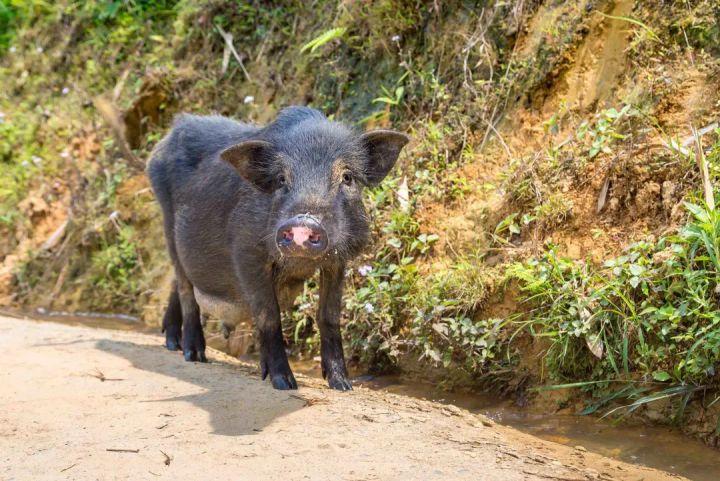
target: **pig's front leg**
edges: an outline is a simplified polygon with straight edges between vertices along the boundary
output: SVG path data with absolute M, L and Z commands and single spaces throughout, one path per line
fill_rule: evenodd
M 339 265 L 332 268 L 322 269 L 320 277 L 320 293 L 318 319 L 318 324 L 321 336 L 321 360 L 323 377 L 327 379 L 330 387 L 342 391 L 352 390 L 345 363 L 340 328 L 340 322 L 343 284 L 344 280 L 344 265 Z
M 254 322 L 259 336 L 262 379 L 266 379 L 269 374 L 273 388 L 281 390 L 297 389 L 297 384 L 290 367 L 285 349 L 281 325 L 280 312 L 271 273 L 264 272 L 255 272 L 252 281 L 247 281 L 247 299 L 250 305 Z

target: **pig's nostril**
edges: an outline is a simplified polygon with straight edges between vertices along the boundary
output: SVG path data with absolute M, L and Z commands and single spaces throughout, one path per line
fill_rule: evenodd
M 322 226 L 315 220 L 306 216 L 296 216 L 282 224 L 277 230 L 276 239 L 277 246 L 281 249 L 281 252 L 290 256 L 312 257 L 321 255 L 328 248 L 328 237 L 326 232 Z

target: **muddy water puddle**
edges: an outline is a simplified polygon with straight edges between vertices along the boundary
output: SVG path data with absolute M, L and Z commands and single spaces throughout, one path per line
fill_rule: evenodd
M 497 422 L 549 441 L 571 446 L 582 446 L 589 451 L 630 463 L 639 464 L 684 476 L 695 481 L 720 481 L 720 452 L 671 429 L 659 427 L 616 425 L 608 421 L 586 416 L 581 416 L 533 413 L 515 406 L 510 402 L 491 395 L 480 393 L 451 393 L 439 391 L 433 385 L 406 380 L 396 375 L 372 376 L 357 372 L 351 372 L 353 385 L 446 404 L 452 404 L 476 413 L 484 414 Z M 72 313 L 52 311 L 35 311 L 29 314 L 15 311 L 0 310 L 0 315 L 62 323 L 62 324 L 130 331 L 157 333 L 157 328 L 148 327 L 136 318 L 130 316 L 93 313 Z M 321 377 L 319 362 L 312 360 L 291 362 L 294 371 L 308 376 Z M 252 357 L 244 360 L 256 362 Z
M 720 452 L 669 428 L 619 424 L 589 416 L 533 413 L 515 406 L 511 402 L 492 395 L 480 393 L 451 393 L 440 391 L 431 384 L 407 381 L 398 375 L 372 376 L 351 372 L 353 385 L 359 386 L 461 407 L 475 413 L 483 414 L 499 423 L 546 440 L 570 446 L 581 446 L 589 451 L 629 463 L 642 465 L 681 475 L 696 481 L 720 481 Z M 290 362 L 294 370 L 309 376 L 321 377 L 320 365 L 315 361 Z
M 692 480 L 705 481 L 720 481 L 720 452 L 669 428 L 616 424 L 593 417 L 576 415 L 553 415 L 532 413 L 492 399 L 484 400 L 471 395 L 462 395 L 458 397 L 449 394 L 435 397 L 431 396 L 427 399 L 454 404 L 474 412 L 481 413 L 501 424 L 510 426 L 543 439 L 570 446 L 582 446 L 592 452 L 634 464 L 640 464 L 673 473 L 680 474 Z M 403 387 L 396 387 L 393 391 L 403 394 Z M 419 391 L 416 386 L 413 391 Z

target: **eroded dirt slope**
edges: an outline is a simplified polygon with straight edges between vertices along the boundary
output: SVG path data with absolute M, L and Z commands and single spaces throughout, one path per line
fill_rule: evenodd
M 163 350 L 158 336 L 83 328 L 0 317 L 0 450 L 0 478 L 8 480 L 71 479 L 335 479 L 358 480 L 381 479 L 586 480 L 590 479 L 659 480 L 680 478 L 652 470 L 631 466 L 579 450 L 549 443 L 501 426 L 460 409 L 362 389 L 346 394 L 334 393 L 315 380 L 301 377 L 298 392 L 277 392 L 259 379 L 254 369 L 213 350 L 210 364 L 186 364 L 179 355 Z

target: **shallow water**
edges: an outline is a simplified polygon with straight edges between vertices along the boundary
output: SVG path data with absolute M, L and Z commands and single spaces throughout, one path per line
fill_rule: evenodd
M 720 452 L 671 428 L 621 424 L 617 424 L 590 416 L 533 413 L 513 405 L 510 401 L 482 393 L 451 393 L 439 391 L 431 384 L 407 381 L 396 375 L 374 376 L 351 373 L 355 385 L 457 406 L 473 412 L 483 414 L 501 424 L 513 427 L 521 431 L 549 441 L 571 446 L 582 446 L 589 451 L 630 463 L 642 465 L 681 475 L 696 481 L 720 481 Z M 297 361 L 291 363 L 294 370 L 306 375 L 320 377 L 321 371 L 318 361 Z
M 408 381 L 397 375 L 373 376 L 352 372 L 354 385 L 462 407 L 470 411 L 483 414 L 501 424 L 510 426 L 543 439 L 571 446 L 583 446 L 589 451 L 630 463 L 639 464 L 682 475 L 696 481 L 720 481 L 720 452 L 669 428 L 640 426 L 618 425 L 589 416 L 581 416 L 532 413 L 515 406 L 510 402 L 491 395 L 480 393 L 450 393 L 439 391 L 433 385 Z M 0 310 L 0 314 L 13 317 L 22 317 L 90 327 L 147 332 L 158 332 L 131 316 L 90 313 L 77 313 L 38 311 L 28 314 L 15 311 Z M 310 376 L 321 377 L 321 370 L 318 361 L 308 360 L 291 362 L 294 371 Z

